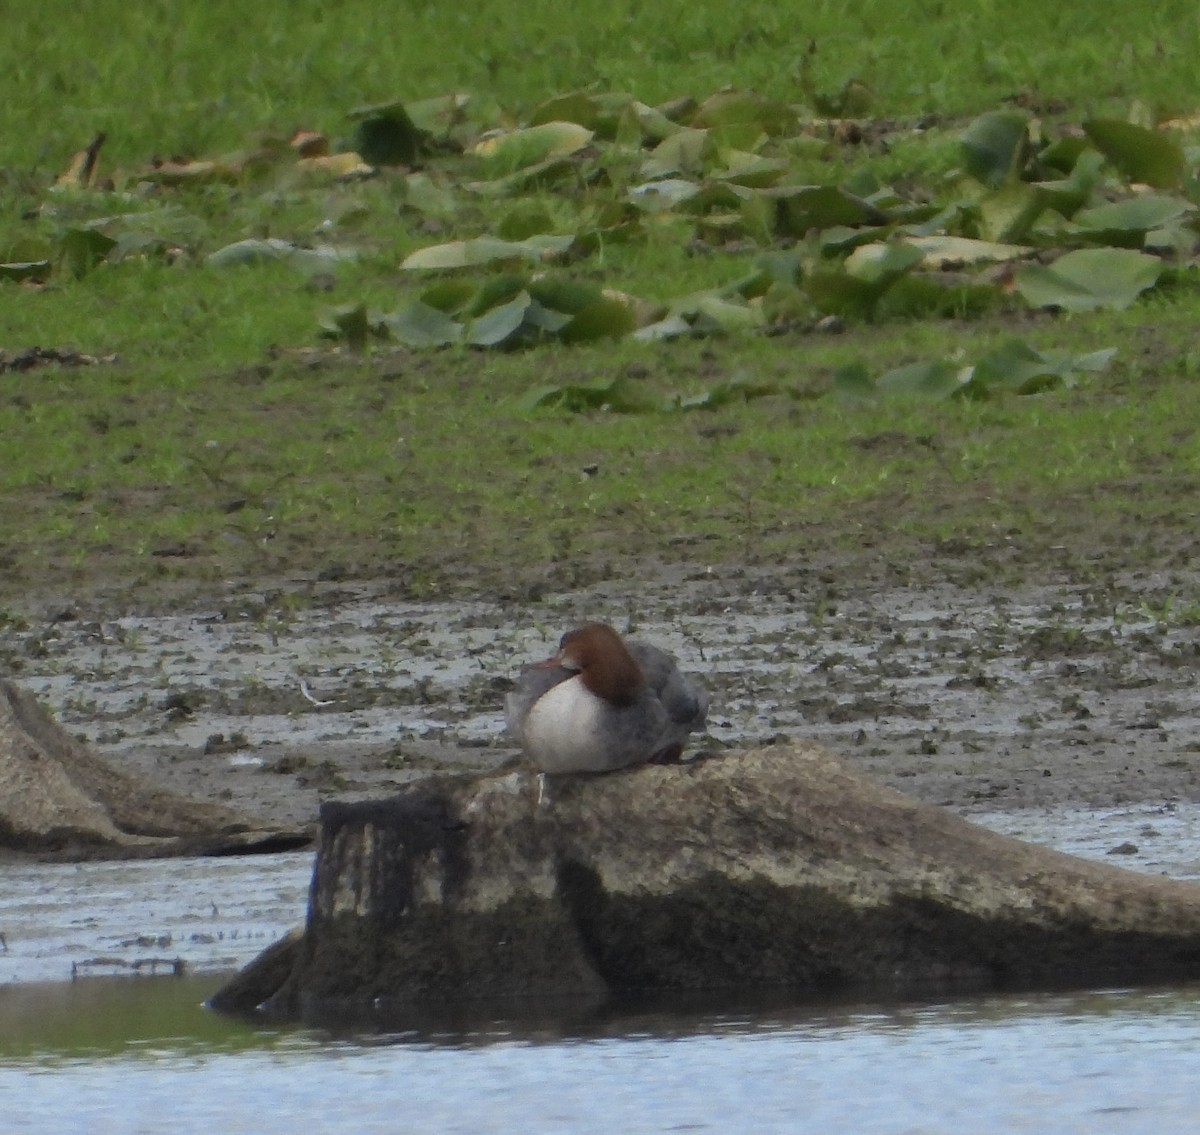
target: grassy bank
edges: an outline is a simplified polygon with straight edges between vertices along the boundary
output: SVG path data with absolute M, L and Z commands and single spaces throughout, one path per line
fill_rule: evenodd
M 905 265 L 901 288 L 854 303 L 839 298 L 863 282 L 843 265 L 868 228 L 880 250 L 916 229 L 1001 243 L 988 211 L 1003 195 L 1080 176 L 1067 162 L 966 177 L 961 137 L 970 119 L 1014 96 L 1024 105 L 1025 146 L 1044 152 L 1095 116 L 1132 117 L 1143 131 L 1200 103 L 1194 69 L 1200 18 L 1183 3 L 1095 16 L 1084 6 L 975 4 L 947 15 L 940 4 L 806 5 L 802 17 L 772 4 L 621 7 L 483 4 L 467 17 L 444 5 L 403 11 L 350 2 L 287 6 L 43 5 L 2 46 L 1 260 L 24 268 L 0 283 L 5 350 L 54 346 L 62 355 L 0 370 L 0 572 L 8 598 L 108 579 L 201 582 L 293 572 L 394 576 L 419 593 L 459 577 L 498 582 L 638 555 L 702 561 L 800 557 L 890 543 L 901 557 L 941 540 L 1125 541 L 1134 556 L 1153 532 L 1187 534 L 1198 472 L 1194 281 L 1194 137 L 1184 131 L 1179 172 L 1156 196 L 1177 205 L 1160 284 L 1137 301 L 1059 315 L 1014 296 L 1006 263 Z M 608 288 L 694 322 L 677 338 L 425 350 L 397 337 L 324 341 L 318 321 L 331 309 L 394 312 L 428 294 L 430 278 L 475 290 L 523 272 L 502 296 L 523 295 L 537 273 L 506 259 L 443 275 L 407 271 L 404 258 L 429 247 L 499 233 L 576 241 L 550 269 L 574 287 Z M 591 83 L 653 103 L 736 84 L 788 108 L 789 123 L 734 145 L 728 122 L 687 178 L 737 188 L 735 205 L 646 211 L 631 206 L 665 129 L 697 130 L 688 117 L 601 128 L 540 177 L 471 148 L 490 131 L 525 123 L 546 98 Z M 360 178 L 305 172 L 279 153 L 295 128 L 323 131 L 334 154 L 355 143 L 351 107 L 391 99 L 419 100 L 453 91 L 471 92 L 453 127 L 409 161 Z M 1039 385 L 1040 394 L 942 399 L 851 396 L 847 367 L 874 377 L 915 360 L 961 369 L 1013 341 L 1072 357 L 1116 347 L 1108 369 Z M 805 185 L 852 186 L 874 219 L 781 230 L 761 212 L 763 184 L 779 196 Z M 1021 269 L 1079 242 L 1151 249 L 1150 230 L 1102 231 L 1047 208 L 1019 232 Z M 277 240 L 302 256 L 326 240 L 354 257 L 319 263 L 265 257 L 220 270 L 207 257 L 244 239 Z M 150 158 L 204 159 L 259 147 L 274 132 L 270 159 L 164 180 Z M 1084 208 L 1142 195 L 1107 150 Z M 107 133 L 96 178 L 50 187 L 98 130 Z M 763 256 L 788 256 L 788 278 L 738 285 L 765 273 Z M 718 313 L 706 336 L 695 295 Z M 542 409 L 528 406 L 537 388 L 557 392 Z M 617 384 L 593 406 L 569 404 Z

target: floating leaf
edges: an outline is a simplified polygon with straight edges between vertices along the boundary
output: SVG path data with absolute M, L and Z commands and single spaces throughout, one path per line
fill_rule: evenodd
M 876 387 L 865 365 L 858 363 L 844 365 L 836 371 L 832 381 L 831 390 L 840 400 L 853 403 L 873 402 L 877 394 Z
M 1022 258 L 1031 254 L 1033 249 L 1026 246 L 951 236 L 904 237 L 902 242 L 919 250 L 922 254 L 922 265 L 927 268 L 944 269 L 959 266 L 1003 262 Z
M 694 181 L 678 178 L 666 178 L 631 187 L 628 192 L 628 199 L 640 209 L 652 212 L 672 209 L 700 193 L 701 185 Z
M 718 384 L 701 394 L 689 396 L 677 396 L 668 400 L 664 408 L 684 410 L 715 410 L 731 404 L 741 404 L 759 398 L 779 394 L 781 389 L 778 383 L 768 382 L 755 382 L 739 376 Z
M 1028 119 L 1023 113 L 1016 111 L 995 111 L 983 115 L 973 121 L 962 134 L 961 143 L 966 171 L 977 180 L 990 187 L 997 187 L 1006 181 L 1016 179 L 1024 167 L 1028 152 Z
M 634 306 L 628 299 L 612 295 L 602 295 L 599 299 L 574 313 L 569 323 L 564 326 L 559 337 L 564 342 L 579 342 L 605 338 L 620 338 L 633 333 L 637 327 L 637 318 Z
M 331 271 L 339 262 L 356 259 L 357 253 L 350 249 L 339 249 L 328 246 L 305 248 L 280 239 L 269 238 L 265 239 L 249 239 L 233 243 L 215 251 L 204 258 L 207 266 L 219 268 L 253 265 L 269 262 L 282 262 L 300 271 L 311 273 Z
M 444 346 L 459 342 L 463 338 L 464 325 L 437 308 L 419 299 L 399 311 L 385 317 L 382 322 L 398 341 L 412 348 L 428 348 Z
M 1178 141 L 1172 136 L 1128 122 L 1108 119 L 1093 119 L 1083 124 L 1084 132 L 1106 159 L 1131 181 L 1143 183 L 1159 189 L 1175 188 L 1180 185 L 1187 168 L 1183 151 Z
M 987 193 L 976 204 L 980 220 L 980 236 L 987 240 L 1002 242 L 1012 242 L 1026 240 L 1034 224 L 1047 206 L 1048 194 L 1033 185 L 1018 181 L 1010 181 Z
M 117 244 L 117 240 L 94 227 L 68 229 L 64 232 L 59 242 L 59 247 L 69 269 L 74 276 L 81 277 L 105 260 Z
M 1192 212 L 1194 207 L 1182 199 L 1145 194 L 1117 202 L 1109 203 L 1078 212 L 1074 218 L 1075 223 L 1097 241 L 1127 247 L 1141 247 L 1148 232 L 1162 228 Z
M 522 291 L 509 302 L 492 308 L 471 321 L 466 332 L 465 341 L 474 346 L 489 347 L 501 345 L 514 339 L 520 330 L 533 301 L 528 292 Z
M 341 179 L 363 178 L 373 176 L 377 171 L 375 167 L 365 162 L 360 154 L 351 151 L 341 153 L 310 156 L 297 160 L 294 167 L 297 172 L 304 174 L 321 174 Z
M 999 392 L 1028 396 L 1061 386 L 1073 386 L 1080 372 L 1095 372 L 1105 369 L 1115 354 L 1115 349 L 1105 349 L 1081 357 L 1055 352 L 1042 352 L 1015 338 L 984 357 L 975 366 L 965 392 L 976 397 Z
M 714 178 L 748 188 L 766 188 L 777 184 L 787 172 L 789 167 L 787 163 L 779 159 L 767 158 L 741 151 L 725 151 L 721 154 L 727 168 L 713 174 Z
M 1155 257 L 1129 250 L 1105 248 L 1071 252 L 1058 259 L 1051 266 L 1027 265 L 1018 272 L 1014 280 L 1014 289 L 1033 307 L 1054 307 L 1069 311 L 1088 311 L 1100 308 L 1123 309 L 1131 305 L 1143 291 L 1154 286 L 1163 270 L 1162 262 Z
M 455 126 L 460 123 L 471 100 L 469 94 L 457 92 L 421 100 L 405 103 L 404 108 L 411 122 L 426 135 L 434 135 L 447 136 Z
M 488 160 L 489 167 L 500 167 L 506 173 L 543 162 L 548 159 L 570 155 L 585 147 L 593 138 L 593 131 L 573 122 L 553 121 L 524 129 L 511 131 L 487 138 L 476 145 L 473 152 Z
M 878 379 L 876 387 L 879 392 L 888 395 L 909 395 L 937 401 L 943 400 L 960 392 L 964 384 L 970 377 L 971 368 L 964 368 L 947 361 L 916 362 L 891 370 Z
M 520 408 L 527 411 L 539 408 L 555 408 L 572 412 L 603 411 L 622 413 L 640 413 L 658 409 L 662 406 L 659 400 L 638 386 L 626 376 L 621 375 L 608 382 L 591 385 L 583 384 L 567 384 L 537 388 L 519 402 Z
M 646 342 L 664 341 L 693 334 L 692 324 L 679 313 L 672 313 L 659 320 L 642 327 L 634 333 L 633 338 Z
M 862 246 L 854 250 L 844 263 L 844 269 L 848 274 L 866 282 L 880 285 L 885 287 L 915 267 L 923 259 L 924 253 L 902 240 L 885 243 L 875 243 Z
M 748 91 L 723 91 L 709 97 L 697 109 L 690 124 L 693 128 L 708 129 L 714 138 L 723 145 L 752 150 L 768 138 L 796 131 L 797 115 L 788 107 Z
M 561 255 L 571 247 L 575 237 L 543 234 L 520 241 L 508 241 L 490 237 L 482 237 L 464 241 L 455 241 L 418 250 L 409 255 L 399 266 L 403 269 L 455 269 L 515 260 L 542 261 Z
M 973 365 L 962 365 L 958 360 L 923 360 L 893 369 L 873 382 L 863 364 L 851 364 L 834 373 L 832 392 L 843 401 L 858 403 L 875 401 L 879 395 L 915 397 L 937 402 L 951 398 L 985 398 L 1000 394 L 1033 395 L 1056 387 L 1073 385 L 1081 373 L 1103 371 L 1115 355 L 1115 349 L 1106 349 L 1079 356 L 1058 352 L 1040 352 L 1020 340 L 1011 340 Z
M 788 186 L 764 190 L 762 196 L 777 202 L 777 223 L 780 236 L 804 237 L 811 229 L 823 229 L 840 225 L 851 226 L 884 224 L 888 219 L 887 214 L 864 200 L 836 186 Z
M 716 295 L 701 295 L 691 306 L 693 331 L 702 334 L 718 332 L 725 333 L 757 329 L 766 323 L 760 308 L 740 303 L 736 303 Z
M 323 333 L 327 338 L 344 339 L 353 352 L 363 350 L 370 335 L 378 333 L 378 328 L 369 317 L 366 306 L 361 304 L 343 306 L 327 312 L 319 322 Z
M 679 131 L 660 142 L 642 165 L 642 175 L 648 178 L 661 178 L 676 174 L 685 175 L 697 175 L 703 173 L 716 153 L 715 143 L 707 130 L 688 129 Z
M 44 280 L 50 273 L 50 260 L 43 259 L 30 261 L 12 261 L 0 263 L 0 278 L 14 281 L 33 280 Z

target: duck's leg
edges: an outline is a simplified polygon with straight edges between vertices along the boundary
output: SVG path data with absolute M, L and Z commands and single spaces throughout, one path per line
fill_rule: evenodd
M 658 750 L 649 757 L 646 763 L 657 764 L 671 764 L 680 763 L 684 748 L 683 744 L 677 742 Z

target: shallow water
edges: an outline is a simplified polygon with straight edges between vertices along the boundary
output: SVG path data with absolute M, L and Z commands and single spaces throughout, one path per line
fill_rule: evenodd
M 206 1014 L 198 1004 L 206 989 L 198 979 L 126 981 L 124 1040 L 111 1033 L 58 1040 L 48 1024 L 41 1037 L 0 1041 L 0 1098 L 7 1132 L 43 1135 L 85 1131 L 93 1135 L 215 1131 L 231 1135 L 491 1132 L 813 1132 L 960 1134 L 964 1132 L 1149 1133 L 1193 1130 L 1200 1089 L 1200 1000 L 1188 989 L 966 999 L 923 1006 L 852 1004 L 825 1008 L 618 1018 L 590 1028 L 529 1032 L 500 1021 L 466 1034 L 351 1035 L 260 1029 Z M 103 1011 L 111 983 L 95 983 L 88 1003 L 94 1020 Z M 156 1006 L 139 1017 L 128 1010 L 142 995 Z
M 847 1002 L 805 1006 L 769 1002 L 675 1007 L 542 1005 L 534 1018 L 422 1022 L 388 1020 L 322 1030 L 276 1027 L 224 1018 L 201 1007 L 231 964 L 240 964 L 303 918 L 312 856 L 63 865 L 4 865 L 0 870 L 0 1052 L 0 1131 L 36 1135 L 157 1135 L 162 1131 L 260 1135 L 469 1132 L 836 1132 L 942 1135 L 1023 1131 L 1138 1134 L 1193 1130 L 1200 1089 L 1200 998 L 1195 987 L 959 998 L 928 1003 Z M 1180 877 L 1200 875 L 1200 808 L 1181 804 L 1172 809 L 1029 811 L 983 817 L 991 826 L 1099 859 L 1124 842 L 1139 847 L 1115 862 Z M 133 963 L 149 955 L 183 959 L 190 976 L 151 976 Z

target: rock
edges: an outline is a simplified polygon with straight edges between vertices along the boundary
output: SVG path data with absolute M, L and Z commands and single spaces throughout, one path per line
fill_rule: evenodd
M 308 832 L 272 829 L 263 822 L 221 806 L 191 801 L 140 782 L 108 765 L 58 726 L 30 693 L 0 679 L 0 849 L 74 859 L 98 857 L 239 854 L 301 847 L 311 841 Z
M 217 1011 L 235 1015 L 251 1014 L 280 989 L 294 968 L 298 952 L 303 940 L 303 928 L 297 927 L 265 949 L 209 999 L 208 1006 Z
M 609 775 L 553 778 L 539 803 L 539 778 L 527 771 L 416 783 L 394 799 L 325 805 L 305 937 L 292 951 L 290 973 L 242 992 L 243 1006 L 264 1004 L 278 1015 L 305 1015 L 325 1008 L 382 1003 L 418 1008 L 449 999 L 787 987 L 813 991 L 861 986 L 968 985 L 974 988 L 1200 975 L 1200 887 L 1068 856 L 992 833 L 943 810 L 919 803 L 848 769 L 819 747 L 796 744 L 738 753 L 672 766 L 642 766 Z

